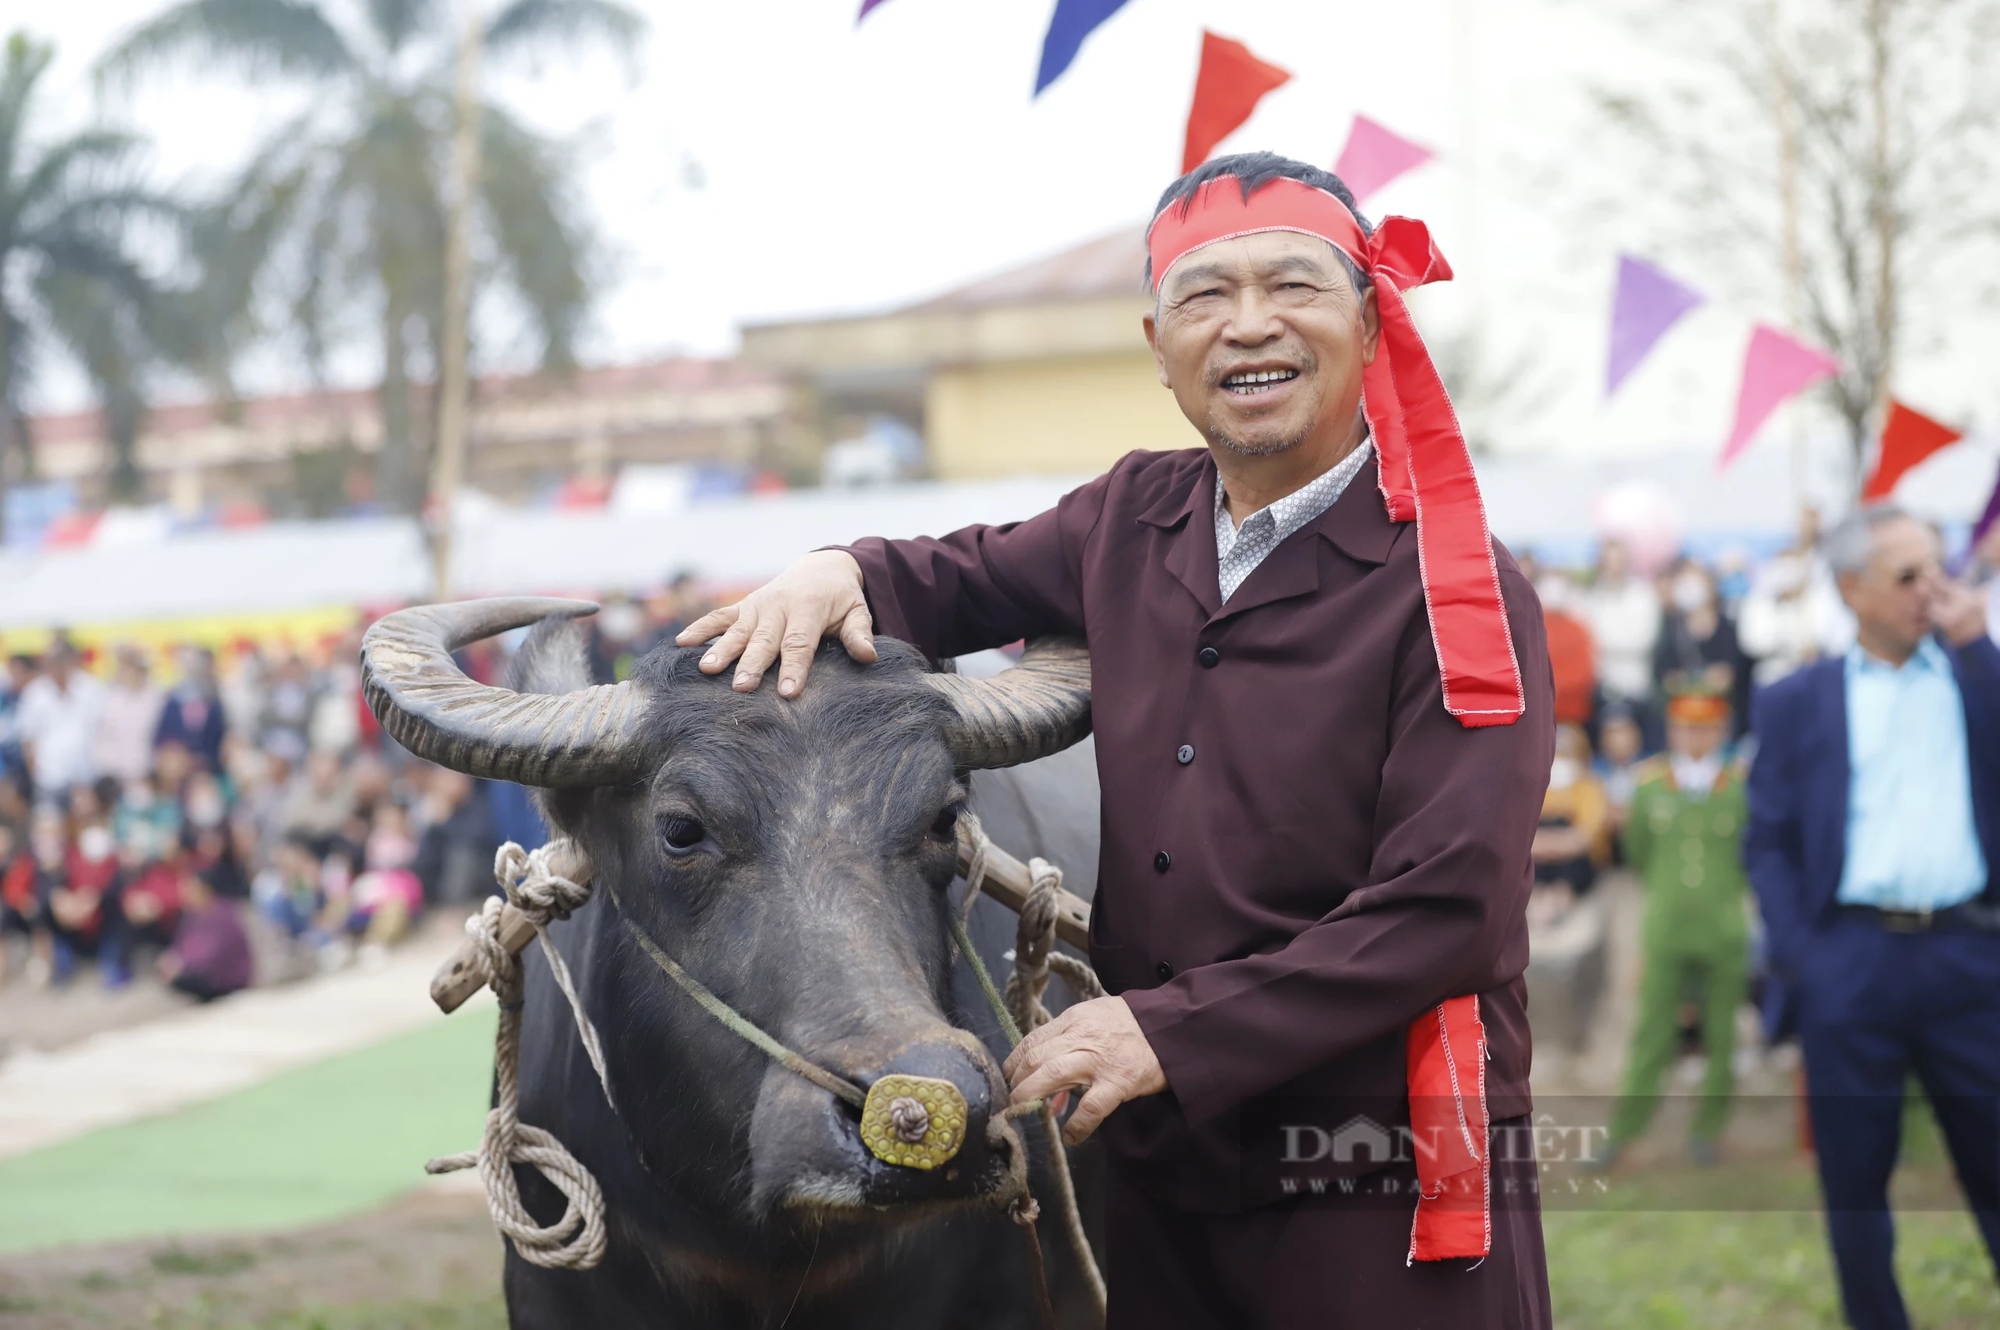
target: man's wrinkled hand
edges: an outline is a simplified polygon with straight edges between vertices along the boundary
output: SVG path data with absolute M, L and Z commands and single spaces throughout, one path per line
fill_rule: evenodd
M 800 693 L 821 640 L 836 631 L 851 658 L 865 664 L 876 661 L 872 619 L 867 607 L 859 564 L 845 551 L 829 550 L 806 555 L 777 577 L 736 604 L 710 612 L 677 634 L 676 645 L 691 646 L 717 638 L 699 662 L 702 672 L 713 675 L 737 663 L 733 686 L 739 692 L 754 691 L 774 661 L 780 663 L 779 693 L 788 698 Z
M 1107 1115 L 1125 1101 L 1168 1089 L 1164 1070 L 1127 1004 L 1119 997 L 1103 997 L 1072 1006 L 1048 1024 L 1029 1034 L 1006 1060 L 1003 1069 L 1012 1090 L 1011 1102 L 1019 1104 L 1074 1088 L 1083 1090 L 1078 1106 L 1064 1127 L 1064 1140 L 1073 1146 L 1087 1139 Z

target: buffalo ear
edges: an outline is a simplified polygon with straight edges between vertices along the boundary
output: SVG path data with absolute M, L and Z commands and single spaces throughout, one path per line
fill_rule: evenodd
M 536 623 L 508 665 L 503 681 L 505 687 L 520 693 L 563 695 L 590 687 L 593 683 L 584 635 L 573 620 L 550 617 Z M 590 799 L 590 791 L 529 786 L 528 791 L 534 807 L 553 838 L 573 835 L 573 829 L 581 825 L 583 812 Z
M 551 617 L 536 623 L 508 665 L 503 682 L 504 686 L 516 692 L 557 695 L 580 691 L 593 685 L 583 634 L 572 620 Z

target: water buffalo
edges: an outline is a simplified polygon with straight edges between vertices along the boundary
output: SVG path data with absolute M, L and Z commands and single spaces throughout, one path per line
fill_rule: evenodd
M 1050 756 L 1086 737 L 1089 722 L 1088 663 L 1077 646 L 1032 650 L 1021 667 L 992 680 L 933 672 L 913 647 L 878 638 L 879 663 L 860 667 L 829 643 L 801 700 L 738 693 L 695 668 L 699 652 L 661 646 L 622 685 L 590 687 L 572 602 L 505 599 L 403 610 L 375 625 L 363 649 L 364 690 L 387 731 L 418 755 L 472 775 L 534 785 L 545 819 L 587 851 L 601 889 L 591 904 L 554 931 L 604 1045 L 614 1105 L 606 1101 L 542 956 L 527 953 L 520 1118 L 552 1131 L 600 1181 L 607 1205 L 609 1253 L 592 1271 L 541 1270 L 509 1251 L 504 1286 L 513 1327 L 1025 1327 L 1035 1323 L 1024 1246 L 998 1204 L 1021 1188 L 1025 1134 L 991 1116 L 1007 1099 L 994 1056 L 992 1024 L 950 962 L 947 919 L 955 870 L 953 824 L 978 779 L 981 798 L 1010 835 L 1056 827 L 1054 839 L 1095 856 L 1095 779 L 1079 804 L 993 770 Z M 927 1172 L 881 1163 L 860 1143 L 856 1111 L 743 1042 L 671 985 L 625 932 L 606 884 L 647 934 L 716 993 L 795 1051 L 862 1087 L 893 1071 L 951 1080 L 970 1107 L 966 1142 L 950 1166 Z M 450 658 L 465 643 L 538 620 L 502 688 L 471 682 Z M 561 1215 L 561 1198 L 537 1173 L 521 1168 L 522 1196 L 540 1223 Z M 982 951 L 1011 937 L 1011 915 L 974 919 Z M 1055 1264 L 1059 1301 L 1079 1309 L 1082 1289 Z M 1059 1258 L 1058 1225 L 1045 1222 L 1046 1247 Z

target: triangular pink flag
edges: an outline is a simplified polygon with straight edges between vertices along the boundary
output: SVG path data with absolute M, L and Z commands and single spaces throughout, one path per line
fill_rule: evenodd
M 1431 150 L 1400 136 L 1366 116 L 1355 114 L 1346 143 L 1333 170 L 1360 202 L 1398 177 L 1432 159 L 1435 155 Z
M 1842 367 L 1833 356 L 1761 323 L 1755 327 L 1746 353 L 1734 424 L 1717 463 L 1718 471 L 1730 465 L 1779 406 L 1809 386 L 1836 375 Z

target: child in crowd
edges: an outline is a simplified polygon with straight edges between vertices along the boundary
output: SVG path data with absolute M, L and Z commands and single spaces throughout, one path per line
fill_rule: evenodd
M 142 862 L 151 862 L 167 858 L 179 841 L 182 823 L 181 809 L 175 801 L 160 794 L 154 778 L 149 772 L 126 782 L 113 814 L 112 826 L 121 849 L 134 855 Z
M 423 906 L 423 887 L 412 867 L 418 848 L 404 808 L 386 801 L 377 806 L 366 842 L 365 870 L 353 884 L 348 931 L 363 939 L 363 958 L 379 957 L 385 948 L 401 938 Z
M 73 973 L 78 954 L 97 954 L 120 867 L 116 841 L 104 803 L 91 785 L 75 786 L 69 800 L 72 835 L 63 839 L 59 813 L 52 824 L 43 822 L 37 834 L 36 858 L 49 882 L 47 898 L 54 953 L 54 979 L 65 984 Z M 126 977 L 114 965 L 104 968 L 105 982 L 112 987 L 123 983 Z M 61 845 L 53 867 L 42 856 L 52 843 Z
M 100 971 L 107 986 L 117 987 L 128 981 L 133 969 L 133 955 L 141 947 L 162 951 L 173 939 L 179 907 L 178 869 L 169 860 L 144 854 L 138 845 L 126 845 L 119 848 L 119 872 L 112 891 L 99 958 Z
M 317 923 L 324 903 L 321 887 L 321 864 L 307 835 L 293 834 L 280 843 L 269 868 L 257 876 L 252 885 L 253 900 L 262 915 L 278 926 L 288 938 L 316 948 L 326 940 Z
M 1613 832 L 1623 831 L 1642 769 L 1641 760 L 1643 737 L 1637 720 L 1630 709 L 1618 704 L 1605 706 L 1599 722 L 1599 752 L 1593 768 L 1608 801 Z
M 1747 994 L 1747 881 L 1740 860 L 1748 810 L 1740 771 L 1723 756 L 1731 721 L 1730 704 L 1721 694 L 1687 693 L 1672 698 L 1667 709 L 1668 752 L 1648 763 L 1636 790 L 1625 838 L 1627 860 L 1642 879 L 1647 899 L 1642 935 L 1643 965 L 1637 1017 L 1622 1094 L 1611 1125 L 1610 1144 L 1614 1153 L 1643 1134 L 1656 1109 L 1661 1081 L 1680 1047 L 1680 1011 L 1692 993 L 1701 1008 L 1701 1040 L 1708 1064 L 1691 1135 L 1690 1156 L 1696 1164 L 1713 1165 L 1732 1096 L 1736 1015 Z
M 172 947 L 158 959 L 158 972 L 174 988 L 204 1003 L 248 987 L 252 981 L 253 965 L 249 939 L 234 904 L 217 896 L 206 876 L 190 867 L 182 867 L 178 882 L 181 912 Z

